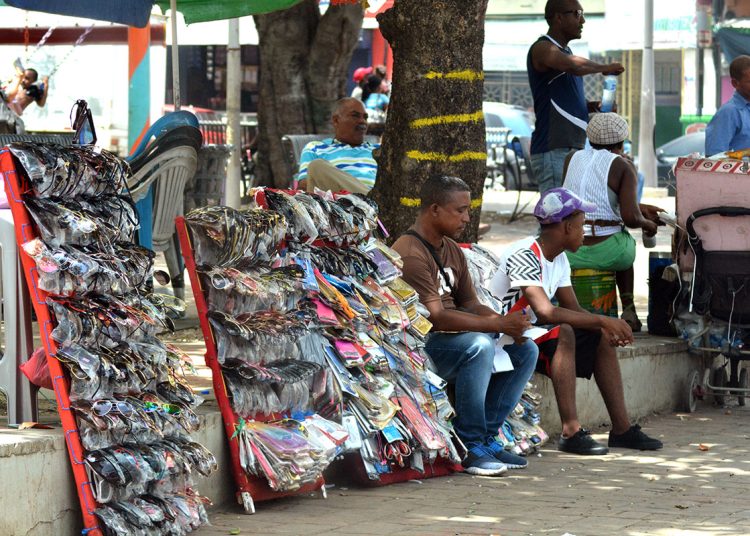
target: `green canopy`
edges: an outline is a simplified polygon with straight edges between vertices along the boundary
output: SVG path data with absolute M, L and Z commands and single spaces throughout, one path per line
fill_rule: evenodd
M 187 24 L 216 20 L 235 18 L 250 15 L 267 13 L 286 9 L 300 2 L 302 0 L 177 0 L 177 10 L 182 13 Z M 155 2 L 164 12 L 170 8 L 170 0 L 159 0 Z

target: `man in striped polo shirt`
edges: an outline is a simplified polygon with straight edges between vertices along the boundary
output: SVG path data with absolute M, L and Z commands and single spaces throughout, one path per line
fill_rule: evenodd
M 373 157 L 373 151 L 381 146 L 364 141 L 368 116 L 361 101 L 354 98 L 343 98 L 336 102 L 332 116 L 335 138 L 307 143 L 301 154 L 299 171 L 297 177 L 299 188 L 311 192 L 315 189 L 335 191 L 345 190 L 354 193 L 367 194 L 374 185 L 377 172 L 377 164 Z

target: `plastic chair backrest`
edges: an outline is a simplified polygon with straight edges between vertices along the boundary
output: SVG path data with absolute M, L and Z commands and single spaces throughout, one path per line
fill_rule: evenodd
M 154 192 L 152 230 L 152 250 L 157 251 L 164 251 L 170 247 L 172 237 L 175 232 L 175 217 L 183 215 L 184 205 L 184 189 L 186 184 L 195 174 L 197 166 L 197 154 L 191 147 L 192 154 L 171 160 L 158 175 L 154 183 Z
M 170 130 L 163 133 L 150 144 L 138 155 L 129 161 L 131 169 L 134 173 L 136 172 L 153 158 L 166 151 L 179 146 L 189 146 L 198 151 L 202 145 L 203 138 L 199 129 L 191 126 L 183 125 Z
M 148 162 L 135 173 L 129 177 L 127 185 L 134 202 L 140 201 L 148 194 L 150 185 L 173 167 L 184 165 L 181 161 L 187 159 L 195 158 L 197 164 L 197 153 L 194 148 L 187 146 L 180 146 L 168 150 L 160 154 Z
M 126 160 L 131 160 L 142 152 L 150 142 L 152 138 L 158 138 L 165 132 L 179 126 L 191 126 L 199 129 L 199 123 L 198 119 L 193 113 L 183 110 L 172 112 L 166 114 L 151 125 L 137 147 L 129 156 Z

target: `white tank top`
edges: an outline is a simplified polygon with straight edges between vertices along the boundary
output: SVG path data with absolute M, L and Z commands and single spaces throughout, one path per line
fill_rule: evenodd
M 574 153 L 569 163 L 563 186 L 575 193 L 584 200 L 595 203 L 597 207 L 595 212 L 586 214 L 586 220 L 599 220 L 622 221 L 616 195 L 608 186 L 609 171 L 613 161 L 619 156 L 607 150 L 598 150 L 591 148 L 587 148 Z M 621 231 L 622 225 L 616 226 L 595 226 L 595 236 L 609 236 Z M 586 236 L 594 236 L 590 225 L 584 225 L 584 232 Z

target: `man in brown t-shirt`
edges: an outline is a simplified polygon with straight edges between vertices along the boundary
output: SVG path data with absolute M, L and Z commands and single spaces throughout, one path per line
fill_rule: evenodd
M 421 210 L 414 225 L 394 243 L 394 247 L 403 259 L 403 278 L 417 290 L 422 304 L 429 310 L 433 329 L 426 343 L 426 349 L 442 378 L 455 384 L 455 406 L 457 415 L 454 421 L 454 429 L 469 451 L 462 464 L 468 473 L 490 476 L 498 475 L 510 468 L 524 468 L 527 464 L 525 459 L 504 450 L 503 445 L 496 441 L 499 427 L 517 403 L 535 367 L 538 351 L 534 343 L 523 338 L 523 332 L 531 326 L 524 312 L 501 315 L 481 304 L 476 295 L 464 255 L 455 241 L 470 220 L 470 189 L 464 181 L 456 177 L 432 176 L 421 187 Z M 505 347 L 514 366 L 513 370 L 493 374 L 496 337 L 501 332 L 514 338 L 518 343 Z

